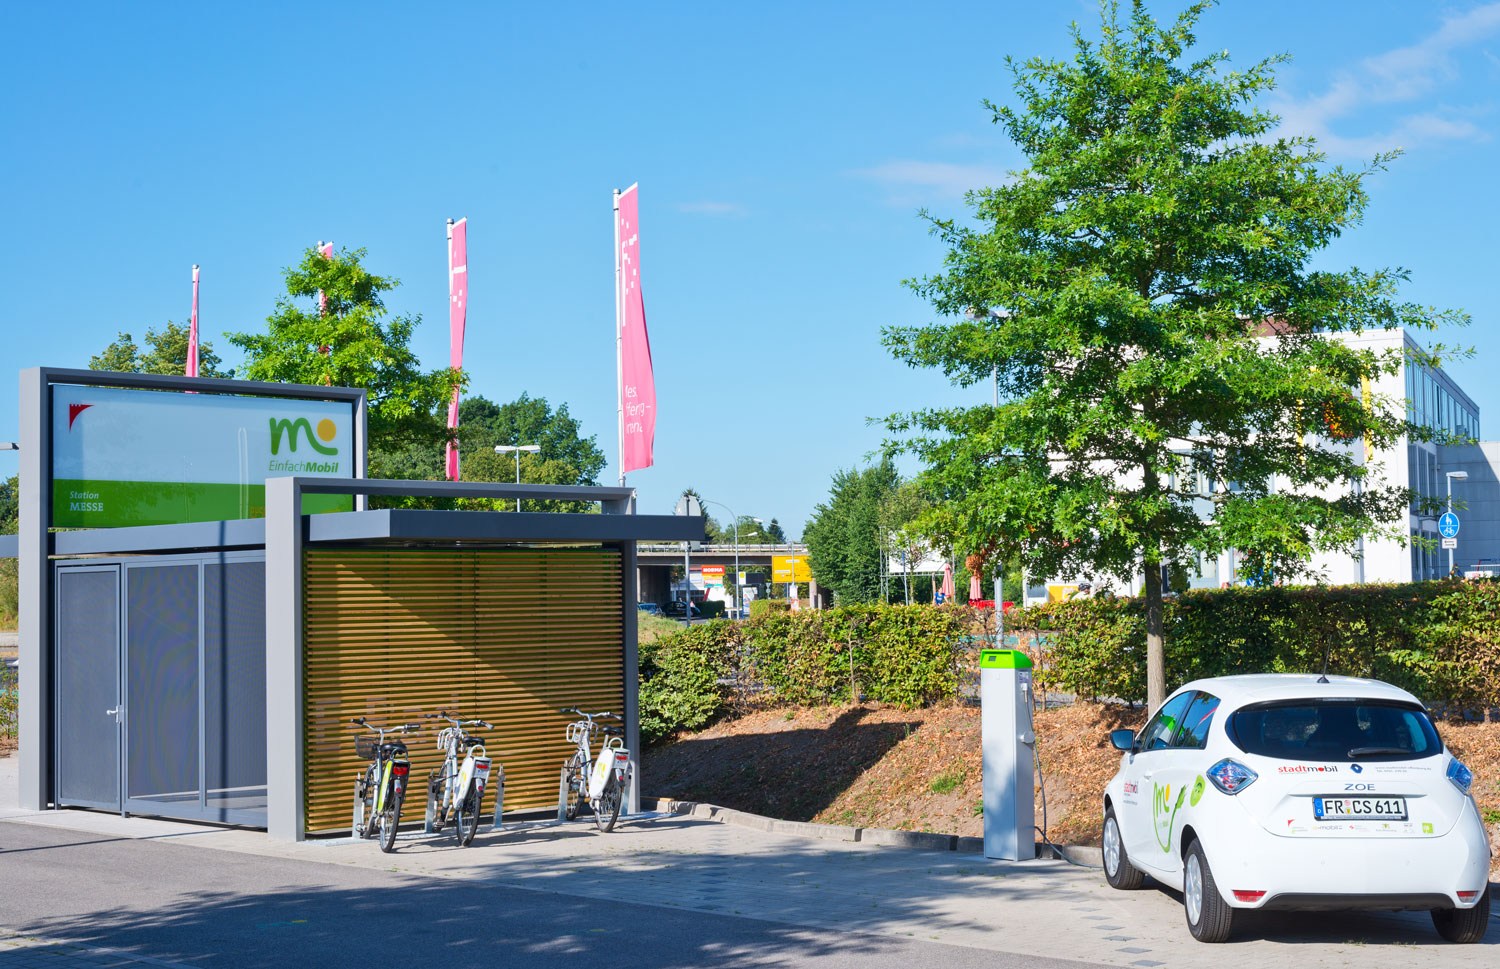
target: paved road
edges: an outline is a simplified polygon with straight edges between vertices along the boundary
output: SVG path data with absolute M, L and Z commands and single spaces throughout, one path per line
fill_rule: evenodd
M 901 967 L 1075 969 L 1088 965 L 866 933 L 837 932 L 748 918 L 601 900 L 451 878 L 296 860 L 175 844 L 168 838 L 136 839 L 0 821 L 0 969 L 76 966 L 309 967 L 369 966 L 435 957 L 445 969 L 465 967 L 653 967 Z

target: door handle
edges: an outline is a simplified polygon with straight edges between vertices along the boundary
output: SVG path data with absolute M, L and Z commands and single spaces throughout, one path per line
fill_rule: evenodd
M 106 710 L 104 714 L 109 715 L 118 716 L 119 712 L 120 712 L 118 706 L 117 708 Z

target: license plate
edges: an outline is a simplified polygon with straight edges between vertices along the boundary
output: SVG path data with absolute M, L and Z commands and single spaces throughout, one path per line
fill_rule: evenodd
M 1374 798 L 1370 797 L 1338 797 L 1327 796 L 1313 798 L 1315 817 L 1320 820 L 1406 820 L 1408 816 L 1405 799 L 1397 797 Z

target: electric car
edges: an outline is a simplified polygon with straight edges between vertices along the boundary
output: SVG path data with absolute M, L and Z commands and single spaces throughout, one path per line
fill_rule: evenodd
M 1429 910 L 1438 933 L 1452 942 L 1476 942 L 1487 932 L 1491 902 L 1488 881 L 1491 853 L 1487 833 L 1470 790 L 1474 775 L 1446 750 L 1421 703 L 1408 692 L 1379 681 L 1333 676 L 1270 674 L 1207 678 L 1182 686 L 1157 710 L 1140 733 L 1113 731 L 1110 742 L 1125 753 L 1103 799 L 1103 856 L 1106 879 L 1117 889 L 1138 889 L 1147 875 L 1183 894 L 1189 931 L 1202 942 L 1225 942 L 1238 912 L 1245 910 Z

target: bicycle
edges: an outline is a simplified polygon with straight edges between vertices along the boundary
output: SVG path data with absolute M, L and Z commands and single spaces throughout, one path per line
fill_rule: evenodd
M 451 821 L 455 824 L 455 836 L 460 846 L 469 847 L 476 832 L 486 786 L 492 769 L 492 759 L 488 756 L 482 739 L 468 734 L 464 728 L 469 725 L 492 729 L 494 725 L 482 720 L 463 720 L 450 716 L 447 711 L 426 715 L 425 719 L 445 719 L 451 724 L 438 733 L 437 748 L 446 752 L 443 766 L 429 775 L 425 832 L 431 834 L 439 832 Z M 499 826 L 503 808 L 504 772 L 500 766 L 496 786 L 495 826 Z
M 576 707 L 560 709 L 559 713 L 574 713 L 584 718 L 567 725 L 566 740 L 577 748 L 562 769 L 560 788 L 560 813 L 566 820 L 574 820 L 585 803 L 591 807 L 597 828 L 604 833 L 611 832 L 618 818 L 622 801 L 633 778 L 633 768 L 623 741 L 624 728 L 601 725 L 594 722 L 596 718 L 620 720 L 619 716 L 606 712 L 588 714 Z M 597 758 L 589 768 L 592 757 L 591 740 L 596 732 L 605 734 Z
M 382 852 L 393 852 L 410 766 L 406 744 L 398 740 L 387 741 L 384 735 L 413 732 L 421 729 L 422 724 L 405 724 L 395 727 L 380 727 L 361 717 L 350 720 L 355 724 L 377 732 L 378 737 L 360 736 L 355 739 L 356 754 L 371 761 L 365 772 L 356 782 L 354 796 L 353 835 L 357 838 L 364 839 L 378 836 Z

